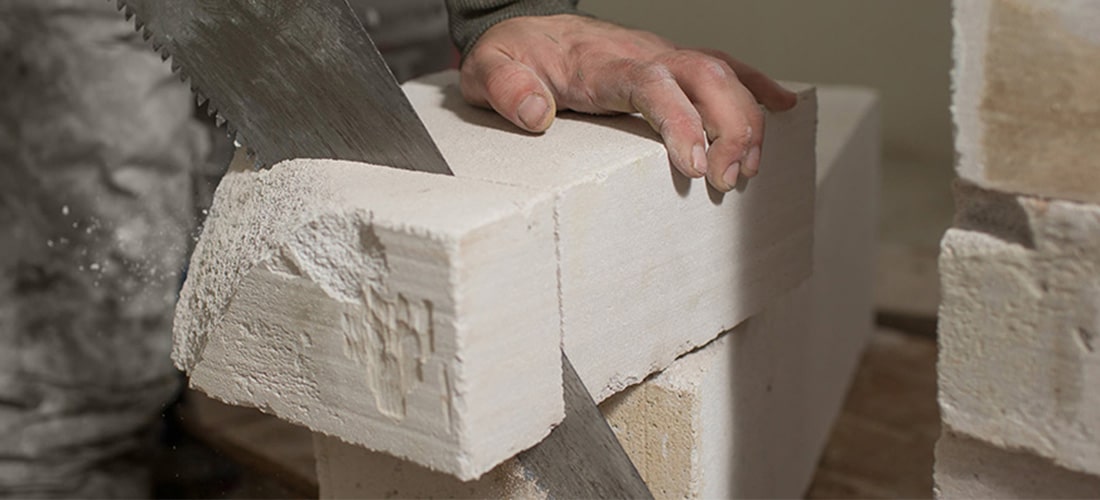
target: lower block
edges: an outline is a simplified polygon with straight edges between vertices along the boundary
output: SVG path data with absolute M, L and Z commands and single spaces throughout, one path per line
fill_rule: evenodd
M 1068 470 L 1056 465 L 1049 460 L 1027 452 L 1006 450 L 977 440 L 945 432 L 937 444 L 935 468 L 935 497 L 945 499 L 980 498 L 1095 498 L 1100 495 L 1100 477 Z
M 605 401 L 601 408 L 656 498 L 796 497 L 802 494 L 816 464 L 821 431 L 833 417 L 811 405 L 804 368 L 813 354 L 805 339 L 810 330 L 811 288 L 807 283 L 702 349 L 684 356 L 660 374 Z M 823 425 L 806 419 L 822 420 Z
M 711 344 L 682 357 L 662 373 L 607 400 L 602 407 L 657 498 L 797 497 L 804 493 L 839 410 L 860 355 L 872 329 L 872 267 L 876 225 L 877 180 L 879 160 L 877 100 L 873 92 L 858 88 L 820 87 L 819 92 L 818 166 L 815 223 L 814 276 L 807 282 Z
M 1002 194 L 971 187 L 960 188 L 956 226 L 943 239 L 940 266 L 944 297 L 940 312 L 939 398 L 945 425 L 956 431 L 1006 448 L 1026 450 L 1069 469 L 1100 475 L 1100 287 L 1100 206 Z

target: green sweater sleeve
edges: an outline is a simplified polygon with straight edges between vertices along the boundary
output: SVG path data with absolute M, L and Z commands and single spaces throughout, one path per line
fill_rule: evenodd
M 449 15 L 451 36 L 456 45 L 465 56 L 484 32 L 497 23 L 513 17 L 564 14 L 578 14 L 577 6 L 578 0 L 445 0 Z

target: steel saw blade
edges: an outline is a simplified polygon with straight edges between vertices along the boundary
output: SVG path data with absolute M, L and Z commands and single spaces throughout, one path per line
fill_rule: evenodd
M 448 175 L 452 172 L 346 0 L 117 0 L 116 5 L 129 18 L 135 18 L 135 27 L 191 86 L 200 104 L 205 103 L 221 125 L 228 121 L 227 131 L 248 148 L 260 165 L 267 166 L 289 158 L 321 158 L 351 160 Z

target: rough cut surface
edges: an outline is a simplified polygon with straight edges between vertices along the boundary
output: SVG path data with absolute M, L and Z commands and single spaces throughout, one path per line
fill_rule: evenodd
M 535 444 L 561 416 L 559 342 L 594 396 L 601 399 L 667 366 L 678 356 L 709 341 L 758 311 L 810 276 L 813 232 L 815 93 L 799 85 L 799 105 L 789 112 L 769 115 L 760 175 L 746 188 L 722 196 L 674 172 L 656 135 L 640 117 L 594 117 L 565 114 L 541 137 L 519 133 L 496 114 L 463 103 L 452 71 L 404 87 L 458 179 L 334 162 L 295 160 L 266 173 L 236 172 L 225 178 L 195 256 L 177 315 L 175 360 L 192 375 L 192 383 L 220 400 L 260 407 L 291 421 L 464 478 L 476 477 L 512 454 Z M 548 388 L 548 376 L 557 376 L 557 388 Z
M 946 432 L 937 443 L 935 467 L 935 498 L 947 499 L 1014 498 L 1095 498 L 1100 495 L 1100 477 L 1065 469 L 1044 458 L 1026 452 L 1002 449 L 984 442 Z
M 474 477 L 542 438 L 562 416 L 559 324 L 552 210 L 549 201 L 521 188 L 344 162 L 300 160 L 280 164 L 268 172 L 237 171 L 229 174 L 219 188 L 214 211 L 192 260 L 191 275 L 183 291 L 176 320 L 176 361 L 191 374 L 191 385 L 232 404 L 256 406 L 281 417 L 364 446 L 385 451 L 464 478 Z
M 939 367 L 940 402 L 945 424 L 953 430 L 1002 447 L 1027 450 L 1066 468 L 1100 475 L 1100 289 L 1100 207 L 991 192 L 970 186 L 960 189 L 956 226 L 944 237 L 940 262 L 944 295 L 940 313 L 940 356 Z
M 958 172 L 961 178 L 989 189 L 1081 201 L 1100 202 L 1100 84 L 1100 79 L 1100 3 L 1092 0 L 1035 1 L 1031 0 L 954 0 L 955 56 L 953 109 L 957 132 L 956 145 L 959 153 Z

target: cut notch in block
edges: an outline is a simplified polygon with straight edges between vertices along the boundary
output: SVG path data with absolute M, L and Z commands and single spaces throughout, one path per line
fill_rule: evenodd
M 269 172 L 233 172 L 223 180 L 215 205 L 237 209 L 212 216 L 192 263 L 193 275 L 185 288 L 177 316 L 177 361 L 190 372 L 192 385 L 226 402 L 263 408 L 283 418 L 468 479 L 543 438 L 562 416 L 559 328 L 551 205 L 548 200 L 525 189 L 344 162 L 300 160 L 280 164 Z M 239 259 L 238 273 L 226 272 L 226 258 Z M 280 185 L 278 198 L 263 198 L 263 192 Z

